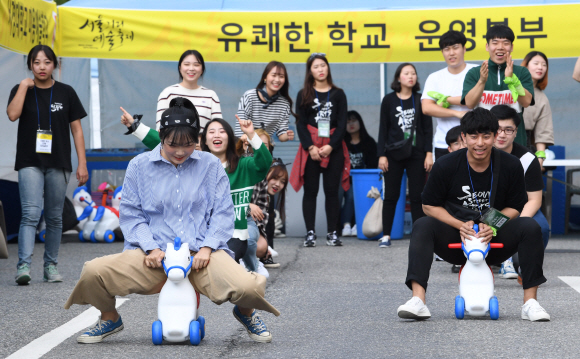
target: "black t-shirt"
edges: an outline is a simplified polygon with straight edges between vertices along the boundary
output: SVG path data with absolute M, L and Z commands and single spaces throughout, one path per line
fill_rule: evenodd
M 508 207 L 521 212 L 527 200 L 523 168 L 518 158 L 500 150 L 493 149 L 492 162 L 484 172 L 479 173 L 470 168 L 471 179 L 473 183 L 473 190 L 470 179 L 466 154 L 468 149 L 462 149 L 441 157 L 434 165 L 422 195 L 422 201 L 424 205 L 444 207 L 454 217 L 462 221 L 477 220 L 480 216 L 477 199 L 483 213 L 489 206 L 492 172 L 491 165 L 498 165 L 495 156 L 500 155 L 500 164 L 499 179 L 494 177 L 493 181 L 498 181 L 495 196 L 494 208 L 500 211 Z
M 322 118 L 325 119 L 330 119 L 330 128 L 335 130 L 331 136 L 329 145 L 335 150 L 340 147 L 346 130 L 347 114 L 347 99 L 343 89 L 333 88 L 328 92 L 318 92 L 318 97 L 315 97 L 313 102 L 306 106 L 303 106 L 302 90 L 298 91 L 296 102 L 296 112 L 298 116 L 296 127 L 303 148 L 306 149 L 313 145 L 310 133 L 307 127 L 308 124 L 318 129 L 318 120 Z
M 521 163 L 524 168 L 526 192 L 534 192 L 539 191 L 544 189 L 544 183 L 542 177 L 541 166 L 538 160 L 535 155 L 530 152 L 527 148 L 521 145 L 514 142 L 511 154 L 519 158 Z
M 366 167 L 365 162 L 365 158 L 362 146 L 358 144 L 347 143 L 347 145 L 349 152 L 350 157 L 351 169 L 363 169 Z
M 404 131 L 410 132 L 414 120 L 415 124 L 415 133 L 416 141 L 413 147 L 413 158 L 424 158 L 426 152 L 432 152 L 433 128 L 432 117 L 422 113 L 421 98 L 421 93 L 413 93 L 415 104 L 413 107 L 412 97 L 402 101 L 402 108 L 400 99 L 395 92 L 391 92 L 384 97 L 381 104 L 380 117 L 380 123 L 377 152 L 379 156 L 389 156 L 385 148 L 387 145 L 395 143 L 404 139 Z
M 75 91 L 71 86 L 55 81 L 52 91 L 52 102 L 50 102 L 51 88 L 44 89 L 36 88 L 36 96 L 35 98 L 35 88 L 28 89 L 19 121 L 17 139 L 17 151 L 15 165 L 15 171 L 27 167 L 62 168 L 72 172 L 70 133 L 69 127 L 71 122 L 86 117 L 87 115 Z M 49 111 L 52 128 L 52 154 L 44 154 L 36 153 L 36 140 L 39 118 L 40 118 L 40 130 L 49 130 Z M 20 85 L 16 85 L 11 91 L 8 104 L 12 101 Z M 38 102 L 38 112 L 37 105 L 36 98 Z

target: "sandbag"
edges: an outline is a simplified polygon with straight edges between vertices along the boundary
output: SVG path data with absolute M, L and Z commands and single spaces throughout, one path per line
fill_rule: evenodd
M 363 231 L 363 235 L 368 238 L 374 237 L 380 234 L 383 230 L 382 218 L 383 206 L 383 200 L 381 199 L 381 195 L 378 189 L 372 186 L 366 197 L 375 198 L 375 201 L 365 216 L 362 227 Z

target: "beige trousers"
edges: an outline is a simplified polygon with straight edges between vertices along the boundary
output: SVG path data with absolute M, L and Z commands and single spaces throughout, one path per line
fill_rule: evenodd
M 144 264 L 145 254 L 142 250 L 137 249 L 94 259 L 85 263 L 79 280 L 65 305 L 65 309 L 69 309 L 71 305 L 76 304 L 83 305 L 90 304 L 102 312 L 110 312 L 115 311 L 115 296 L 125 296 L 133 293 L 147 295 L 159 293 L 167 278 L 162 268 L 152 269 Z M 206 296 L 213 302 L 219 305 L 227 301 L 244 308 L 253 308 L 267 311 L 279 317 L 280 312 L 264 299 L 266 284 L 266 278 L 253 272 L 248 272 L 223 250 L 219 250 L 211 253 L 209 264 L 198 272 L 192 268 L 188 278 L 197 292 Z

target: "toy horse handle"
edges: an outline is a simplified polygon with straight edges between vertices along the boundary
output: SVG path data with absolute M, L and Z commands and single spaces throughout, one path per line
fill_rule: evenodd
M 464 243 L 453 243 L 448 245 L 448 248 L 453 249 L 462 249 L 462 244 Z M 475 225 L 474 223 L 473 228 L 476 234 L 477 233 L 479 232 L 479 227 L 476 223 Z M 500 247 L 493 247 L 493 244 L 491 248 L 502 248 Z M 503 243 L 501 246 L 503 247 Z
M 188 266 L 189 267 L 184 268 L 181 266 L 174 266 L 167 268 L 165 264 L 165 257 L 162 261 L 162 264 L 166 275 L 173 269 L 181 269 L 184 273 L 184 279 L 187 275 L 187 272 L 191 269 L 193 261 L 193 256 L 190 256 L 190 262 Z M 174 240 L 174 248 L 175 250 L 179 250 L 181 246 L 181 238 L 177 236 Z

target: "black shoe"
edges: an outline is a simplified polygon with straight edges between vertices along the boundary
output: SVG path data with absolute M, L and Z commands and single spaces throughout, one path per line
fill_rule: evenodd
M 315 231 L 308 231 L 307 235 L 305 236 L 304 247 L 315 247 L 316 245 L 316 241 L 317 237 L 314 232 Z
M 233 252 L 234 252 L 236 262 L 240 262 L 239 261 L 245 254 L 247 250 L 247 242 L 246 240 L 242 241 L 240 239 L 236 238 L 231 238 L 231 239 L 227 241 L 228 248 Z
M 459 273 L 461 268 L 461 265 L 452 265 L 452 273 Z
M 280 267 L 280 264 L 275 262 L 271 256 L 266 256 L 268 257 L 262 258 L 260 260 L 266 268 L 276 268 Z
M 327 240 L 326 244 L 329 246 L 342 246 L 342 242 L 341 241 L 336 234 L 336 231 L 327 234 Z

